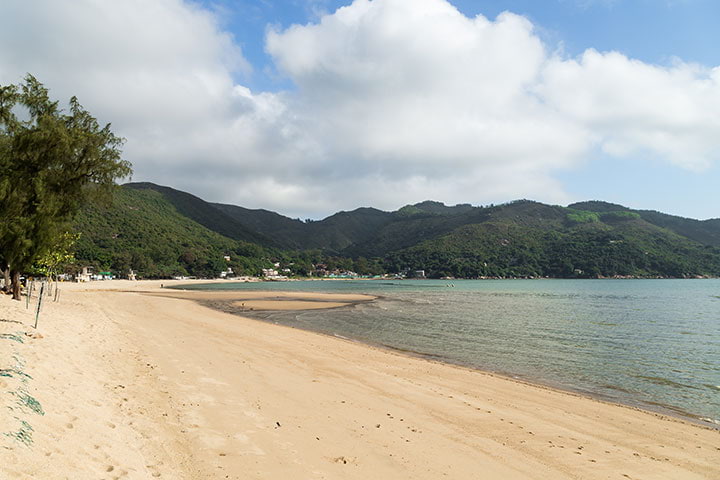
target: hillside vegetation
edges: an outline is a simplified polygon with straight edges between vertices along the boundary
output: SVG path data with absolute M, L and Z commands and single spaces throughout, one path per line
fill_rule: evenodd
M 125 276 L 131 268 L 144 277 L 166 277 L 180 275 L 190 275 L 212 277 L 229 267 L 240 273 L 255 274 L 269 263 L 266 249 L 256 244 L 232 239 L 209 229 L 183 214 L 160 193 L 154 190 L 122 187 L 116 190 L 112 204 L 95 205 L 84 208 L 75 220 L 75 227 L 81 234 L 77 247 L 76 257 L 82 263 L 93 265 L 102 270 L 109 270 Z M 231 255 L 232 263 L 225 261 L 225 255 Z
M 77 258 L 121 272 L 132 268 L 149 277 L 183 274 L 211 276 L 230 265 L 236 273 L 253 274 L 275 261 L 291 268 L 293 274 L 309 275 L 349 269 L 361 274 L 392 273 L 421 270 L 431 277 L 554 277 L 587 278 L 621 276 L 664 277 L 720 276 L 720 220 L 698 221 L 651 211 L 634 210 L 604 202 L 583 202 L 564 207 L 523 200 L 496 206 L 476 207 L 466 204 L 453 206 L 427 201 L 389 212 L 368 208 L 338 213 L 319 221 L 300 221 L 266 210 L 254 210 L 232 205 L 210 203 L 187 193 L 149 183 L 135 183 L 119 188 L 113 206 L 85 208 L 75 224 L 82 234 Z M 230 263 L 222 259 L 224 255 L 231 255 Z

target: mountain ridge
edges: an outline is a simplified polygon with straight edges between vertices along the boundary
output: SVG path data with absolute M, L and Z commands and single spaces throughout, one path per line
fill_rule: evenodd
M 175 222 L 191 222 L 222 238 L 244 245 L 256 245 L 265 260 L 283 258 L 311 272 L 316 264 L 334 264 L 363 269 L 367 258 L 386 272 L 424 270 L 431 276 L 485 277 L 524 276 L 595 277 L 602 276 L 720 276 L 720 219 L 696 220 L 649 210 L 635 210 L 619 205 L 595 200 L 574 203 L 564 207 L 523 199 L 498 205 L 476 206 L 469 204 L 448 205 L 430 200 L 404 206 L 392 212 L 366 207 L 336 213 L 321 220 L 301 221 L 264 209 L 250 209 L 234 205 L 208 202 L 189 193 L 147 182 L 134 182 L 120 187 L 126 201 L 136 193 L 154 191 L 153 199 L 165 202 L 164 209 L 172 213 Z M 188 264 L 181 261 L 180 265 L 187 271 Z M 246 264 L 260 265 L 245 259 Z M 101 243 L 112 245 L 106 238 Z M 158 213 L 149 213 L 156 220 Z

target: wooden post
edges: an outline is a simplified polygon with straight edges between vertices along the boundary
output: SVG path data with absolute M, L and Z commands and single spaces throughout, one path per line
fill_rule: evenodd
M 27 282 L 26 295 L 26 309 L 29 309 L 29 305 L 30 299 L 32 295 L 34 287 L 34 281 L 29 281 Z
M 59 289 L 57 285 L 56 285 L 55 289 L 54 302 L 57 302 L 59 297 Z
M 34 328 L 37 329 L 37 326 L 40 312 L 44 293 L 45 285 L 44 281 L 41 285 L 39 293 L 37 306 L 35 322 Z

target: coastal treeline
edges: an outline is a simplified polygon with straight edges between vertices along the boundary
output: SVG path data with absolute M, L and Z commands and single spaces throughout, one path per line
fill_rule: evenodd
M 51 99 L 48 90 L 33 75 L 27 75 L 22 83 L 0 86 L 0 266 L 5 278 L 5 289 L 11 291 L 15 300 L 20 298 L 20 274 L 36 269 L 45 270 L 57 266 L 72 255 L 72 250 L 77 237 L 72 231 L 71 221 L 82 206 L 92 199 L 108 198 L 115 181 L 131 174 L 131 165 L 120 157 L 123 139 L 113 134 L 109 125 L 101 126 L 93 116 L 81 106 L 76 97 L 72 97 L 64 110 L 58 102 Z

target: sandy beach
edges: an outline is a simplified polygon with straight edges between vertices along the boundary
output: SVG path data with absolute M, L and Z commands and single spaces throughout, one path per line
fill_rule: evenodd
M 159 289 L 178 282 L 109 281 L 84 284 L 62 284 L 59 302 L 46 302 L 36 331 L 32 309 L 3 295 L 0 299 L 0 408 L 0 479 L 441 479 L 720 479 L 720 432 L 673 418 L 450 365 L 446 365 L 327 336 L 244 318 L 236 311 L 244 309 L 342 307 L 371 297 L 288 293 L 226 292 L 214 294 Z M 232 306 L 234 313 L 208 307 L 208 301 Z

